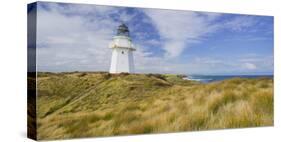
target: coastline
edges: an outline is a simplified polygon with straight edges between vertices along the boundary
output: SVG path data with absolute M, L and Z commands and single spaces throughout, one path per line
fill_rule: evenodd
M 186 77 L 182 79 L 194 81 L 196 81 L 204 83 L 208 83 L 220 81 L 236 78 L 255 79 L 253 78 L 272 78 L 272 80 L 274 76 L 272 75 L 189 75 Z

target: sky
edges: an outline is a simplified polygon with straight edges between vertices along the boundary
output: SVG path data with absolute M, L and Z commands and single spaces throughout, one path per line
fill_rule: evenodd
M 171 10 L 140 8 L 117 7 L 77 4 L 39 2 L 37 5 L 37 40 L 36 46 L 37 52 L 37 71 L 59 72 L 72 71 L 109 71 L 111 58 L 111 50 L 108 46 L 116 32 L 117 27 L 123 22 L 129 27 L 131 38 L 137 49 L 134 53 L 135 69 L 136 73 L 168 73 L 191 74 L 220 75 L 252 75 L 273 74 L 273 16 L 267 16 L 245 15 L 236 14 L 214 13 L 177 10 Z

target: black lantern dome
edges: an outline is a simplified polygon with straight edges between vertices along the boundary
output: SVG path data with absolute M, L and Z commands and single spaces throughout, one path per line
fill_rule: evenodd
M 125 36 L 129 37 L 129 30 L 127 26 L 123 23 L 122 24 L 118 26 L 117 32 L 117 36 Z

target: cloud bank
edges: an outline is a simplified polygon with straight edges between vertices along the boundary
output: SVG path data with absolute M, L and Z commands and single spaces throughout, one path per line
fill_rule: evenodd
M 243 16 L 212 13 L 200 12 L 165 10 L 149 9 L 121 8 L 115 7 L 88 5 L 52 3 L 38 3 L 37 44 L 37 67 L 39 71 L 52 71 L 56 72 L 67 71 L 108 71 L 110 65 L 111 51 L 107 46 L 115 34 L 117 27 L 121 21 L 126 23 L 130 29 L 132 38 L 137 47 L 137 50 L 134 55 L 137 72 L 147 73 L 151 72 L 158 73 L 218 73 L 256 71 L 263 71 L 262 67 L 269 71 L 273 70 L 272 53 L 266 56 L 258 55 L 254 57 L 241 55 L 232 58 L 239 58 L 239 60 L 232 60 L 222 56 L 204 56 L 192 54 L 186 54 L 187 51 L 192 49 L 199 45 L 205 46 L 206 42 L 214 37 L 218 37 L 225 31 L 236 33 L 247 32 L 252 27 L 260 23 L 257 19 L 251 16 Z M 261 38 L 255 36 L 251 38 Z M 272 47 L 269 46 L 270 51 Z M 246 60 L 251 58 L 252 60 Z

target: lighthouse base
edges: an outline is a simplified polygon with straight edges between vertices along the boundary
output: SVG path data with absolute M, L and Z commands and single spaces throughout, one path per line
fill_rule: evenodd
M 114 48 L 112 52 L 112 56 L 110 70 L 109 72 L 112 73 L 134 73 L 134 63 L 132 50 L 125 48 Z

